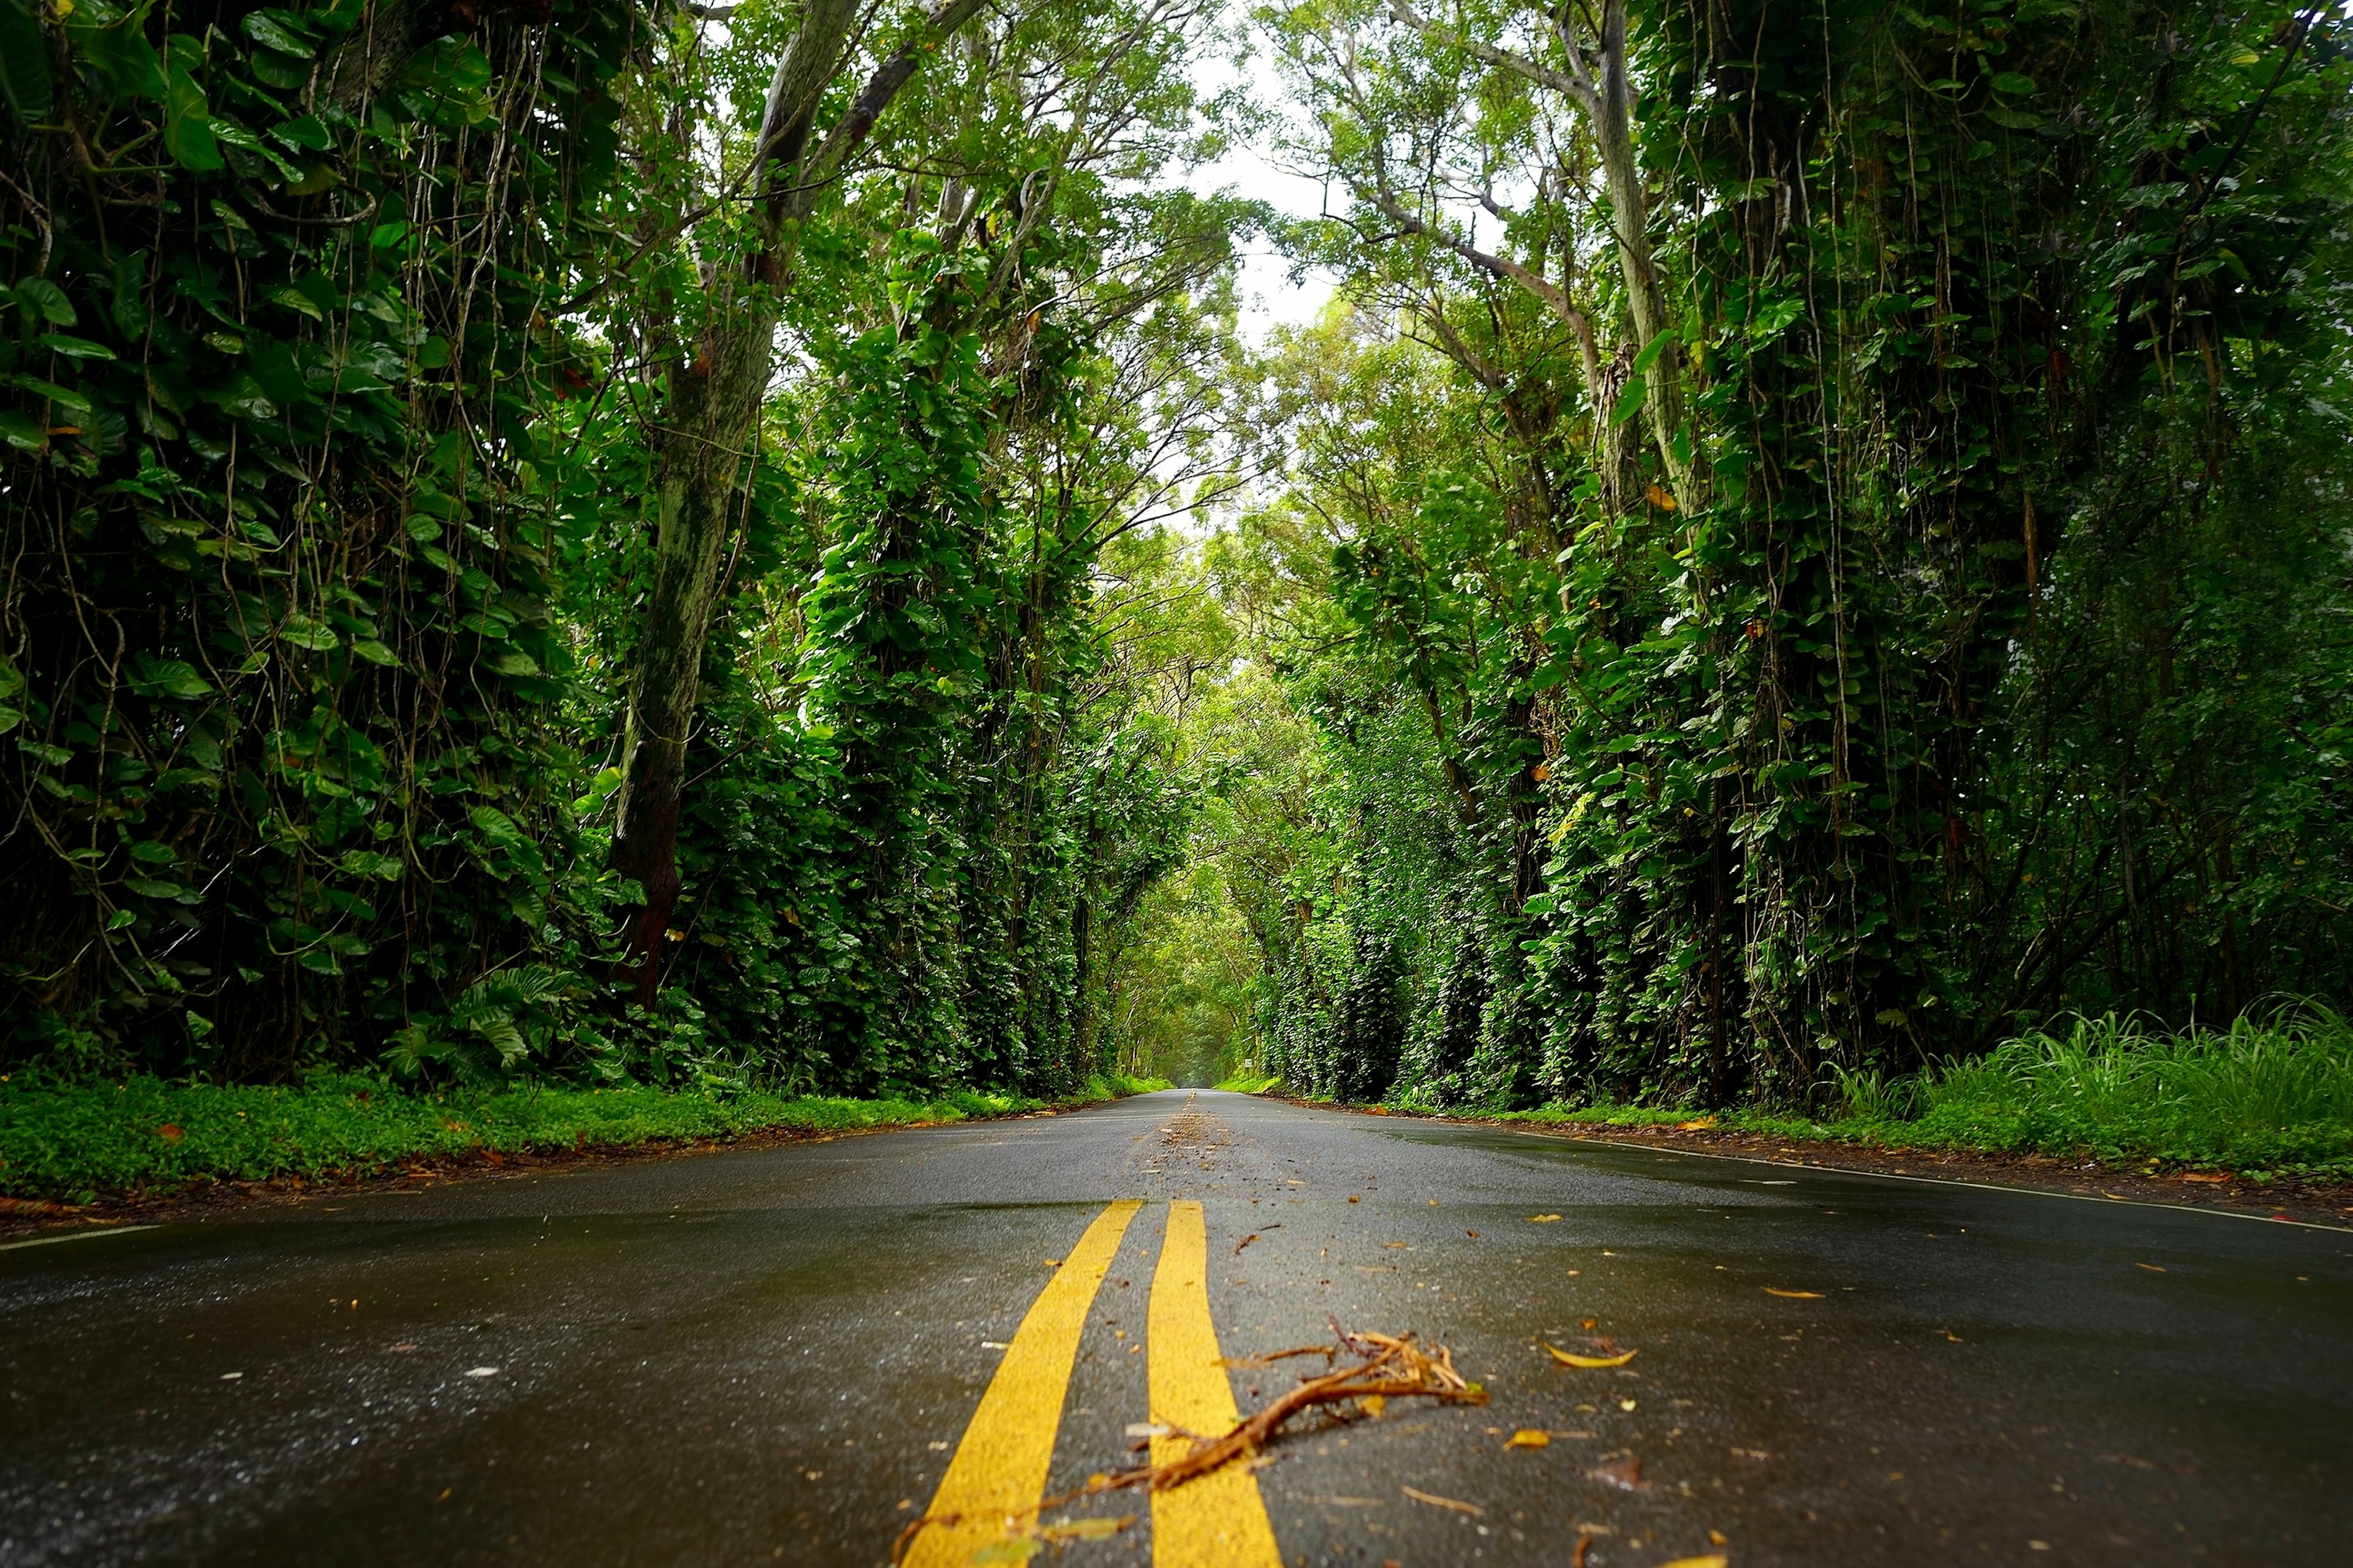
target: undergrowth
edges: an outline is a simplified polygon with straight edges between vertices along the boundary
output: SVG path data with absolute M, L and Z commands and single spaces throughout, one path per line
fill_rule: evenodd
M 1947 1061 L 1915 1076 L 1843 1071 L 1831 1081 L 1831 1107 L 1820 1118 L 1746 1108 L 1717 1111 L 1656 1104 L 1562 1104 L 1500 1113 L 1500 1120 L 1543 1125 L 1714 1128 L 1900 1149 L 1953 1149 L 2094 1158 L 2111 1164 L 2139 1163 L 2267 1174 L 2353 1178 L 2353 1022 L 2326 1008 L 2305 1007 L 2171 1035 L 2123 1016 L 2073 1017 L 2058 1028 L 2014 1038 L 1981 1059 Z M 1235 1079 L 1219 1087 L 1264 1093 L 1273 1080 Z
M 364 1176 L 417 1160 L 471 1154 L 622 1147 L 659 1141 L 723 1138 L 772 1130 L 833 1131 L 943 1122 L 1040 1109 L 1046 1101 L 962 1090 L 922 1100 L 676 1091 L 644 1086 L 591 1089 L 546 1086 L 417 1095 L 364 1076 L 320 1074 L 300 1087 L 226 1087 L 134 1079 L 120 1084 L 0 1086 L 0 1194 L 83 1202 L 100 1192 L 172 1188 L 196 1182 Z M 1090 1103 L 1167 1086 L 1163 1081 L 1098 1076 L 1063 1104 Z

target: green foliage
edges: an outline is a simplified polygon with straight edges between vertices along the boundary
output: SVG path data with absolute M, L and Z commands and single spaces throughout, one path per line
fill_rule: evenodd
M 1519 6 L 1470 6 L 1425 31 L 1374 5 L 1261 12 L 1303 112 L 1282 132 L 1355 206 L 1293 242 L 1347 278 L 1344 305 L 1262 362 L 1273 492 L 1236 531 L 1234 603 L 1271 598 L 1253 651 L 1314 731 L 1314 756 L 1221 785 L 1236 800 L 1281 787 L 1300 841 L 1230 899 L 1264 952 L 1264 1005 L 1248 1062 L 1315 1093 L 1509 1109 L 1552 1100 L 1785 1107 L 1897 1095 L 1927 1061 L 1974 1057 L 2071 1011 L 2139 1008 L 2178 1027 L 2295 994 L 2344 1002 L 2353 832 L 2337 719 L 2353 701 L 2342 611 L 2353 574 L 2341 466 L 2348 58 L 2341 22 L 2309 12 L 1989 4 L 1952 18 L 1828 0 L 1799 14 L 1676 4 L 1634 6 L 1630 64 L 1667 331 L 1638 342 L 1591 111 L 1493 60 L 1494 48 L 1558 64 L 1565 33 Z M 1366 1026 L 1368 995 L 1398 996 L 1405 1039 Z
M 416 1094 L 361 1076 L 319 1073 L 298 1087 L 225 1087 L 170 1084 L 142 1076 L 112 1084 L 0 1087 L 0 1193 L 84 1202 L 97 1192 L 167 1189 L 205 1182 L 356 1178 L 387 1172 L 417 1161 L 630 1146 L 663 1141 L 721 1140 L 776 1131 L 835 1131 L 940 1122 L 1036 1110 L 1047 1101 L 961 1090 L 917 1099 L 866 1099 L 669 1090 L 637 1085 L 586 1089 L 554 1087 Z M 1088 1103 L 1166 1087 L 1165 1083 L 1113 1077 L 1083 1083 L 1061 1103 Z
M 0 432 L 8 437 L 5 805 L 11 821 L 0 960 L 11 982 L 5 1054 L 83 1072 L 142 1069 L 268 1079 L 320 1059 L 449 1060 L 476 1080 L 562 1062 L 555 1029 L 611 898 L 565 808 L 566 740 L 544 722 L 571 660 L 549 611 L 549 468 L 537 418 L 588 351 L 548 319 L 605 242 L 583 225 L 614 172 L 613 92 L 640 35 L 638 11 L 556 4 L 544 27 L 501 21 L 418 44 L 387 78 L 372 75 L 362 7 L 343 3 L 205 19 L 95 0 L 39 28 L 34 56 L 68 62 L 56 89 L 71 130 L 22 116 L 5 157 L 21 174 L 0 243 Z
M 2245 1170 L 2345 1174 L 2353 1172 L 2353 1026 L 2337 1013 L 2321 1012 L 2235 1018 L 2227 1029 L 2200 1028 L 2169 1036 L 2115 1015 L 2071 1019 L 2063 1033 L 2039 1033 L 2011 1041 L 1980 1059 L 1948 1063 L 1922 1074 L 1915 1089 L 1919 1113 L 1899 1131 L 1907 1141 L 2057 1154 L 2087 1152 L 2105 1159 L 2150 1159 Z M 1856 1105 L 1858 1119 L 1870 1119 L 1872 1107 Z

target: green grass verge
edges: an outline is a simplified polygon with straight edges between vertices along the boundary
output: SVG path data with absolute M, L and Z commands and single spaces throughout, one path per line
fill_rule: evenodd
M 360 1077 L 320 1077 L 300 1087 L 248 1088 L 173 1084 L 152 1079 L 77 1087 L 0 1088 L 0 1194 L 80 1202 L 103 1192 L 178 1187 L 195 1181 L 372 1175 L 417 1158 L 628 1146 L 655 1141 L 721 1138 L 773 1130 L 836 1131 L 947 1121 L 1039 1109 L 1046 1103 L 961 1090 L 923 1100 L 699 1093 L 639 1087 L 593 1089 L 545 1087 L 419 1096 Z M 1163 1081 L 1098 1078 L 1069 1103 L 1088 1103 L 1168 1086 Z
M 1735 1109 L 1707 1119 L 1715 1127 L 1792 1138 L 1842 1142 L 1892 1150 L 1962 1150 L 2094 1158 L 2109 1164 L 2142 1163 L 2233 1172 L 2255 1177 L 2353 1178 L 2353 1025 L 2330 1011 L 2314 1009 L 2174 1036 L 2153 1033 L 2118 1017 L 2076 1018 L 2061 1033 L 2040 1033 L 2011 1041 L 1986 1058 L 1891 1080 L 1871 1072 L 1839 1079 L 1839 1107 L 1825 1120 Z M 1634 1105 L 1556 1106 L 1504 1114 L 1504 1120 L 1551 1125 L 1654 1126 L 1691 1122 L 1701 1114 L 1694 1110 Z
M 1259 1077 L 1242 1074 L 1229 1079 L 1214 1086 L 1217 1090 L 1255 1094 L 1262 1094 L 1280 1088 L 1282 1080 L 1277 1076 Z

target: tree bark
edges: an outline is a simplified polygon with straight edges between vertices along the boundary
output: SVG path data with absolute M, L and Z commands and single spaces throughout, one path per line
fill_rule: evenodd
M 672 335 L 685 349 L 669 369 L 666 416 L 651 436 L 657 491 L 656 561 L 635 654 L 612 865 L 639 884 L 645 897 L 629 931 L 628 962 L 639 1004 L 650 1005 L 659 986 L 661 950 L 681 889 L 675 853 L 688 745 L 742 457 L 755 430 L 772 366 L 780 297 L 791 272 L 799 226 L 814 210 L 819 195 L 918 68 L 928 48 L 976 14 L 979 0 L 942 0 L 913 38 L 880 65 L 813 154 L 809 150 L 819 99 L 841 64 L 857 9 L 853 0 L 812 0 L 772 80 L 750 176 L 759 186 L 756 240 L 738 268 L 723 269 L 712 279 L 700 331 Z

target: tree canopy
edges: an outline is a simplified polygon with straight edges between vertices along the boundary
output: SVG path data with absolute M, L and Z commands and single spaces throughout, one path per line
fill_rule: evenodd
M 2143 1012 L 2169 1026 L 2353 995 L 2353 500 L 2346 492 L 2353 33 L 2328 9 L 2090 0 L 1594 0 L 1560 5 L 1335 0 L 1239 10 L 1192 0 L 582 5 L 575 0 L 0 0 L 0 499 L 7 551 L 0 628 L 5 1065 L 16 1073 L 277 1081 L 326 1065 L 434 1082 L 538 1078 L 872 1094 L 961 1088 L 1053 1094 L 1114 1067 L 1215 1079 L 1245 1065 L 1317 1093 L 1448 1105 L 1608 1098 L 1801 1104 L 1840 1076 L 1979 1055 L 2062 1013 Z M 1340 280 L 1319 320 L 1261 333 L 1236 282 L 1249 244 Z M 1320 213 L 1281 213 L 1203 173 L 1237 141 L 1319 183 Z

